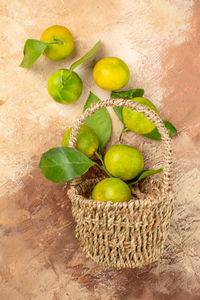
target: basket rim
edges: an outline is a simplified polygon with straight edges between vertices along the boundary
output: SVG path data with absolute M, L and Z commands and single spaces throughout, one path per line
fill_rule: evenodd
M 97 178 L 90 179 L 86 179 L 84 182 L 80 182 L 76 185 L 71 185 L 70 188 L 67 193 L 70 199 L 70 200 L 78 202 L 84 206 L 94 207 L 98 208 L 115 208 L 122 209 L 134 207 L 135 208 L 140 207 L 144 207 L 149 208 L 155 205 L 159 205 L 160 203 L 165 202 L 166 204 L 172 200 L 173 200 L 173 190 L 170 188 L 166 194 L 166 189 L 162 188 L 160 189 L 158 194 L 155 196 L 151 194 L 146 195 L 145 199 L 136 199 L 132 198 L 127 202 L 122 202 L 102 201 L 94 200 L 90 197 L 91 198 L 87 198 L 80 194 L 75 186 L 80 187 L 81 185 L 85 185 L 91 182 L 91 183 L 97 181 L 97 182 L 102 179 L 101 177 L 97 177 Z M 151 180 L 155 182 L 155 181 L 156 180 L 152 179 Z

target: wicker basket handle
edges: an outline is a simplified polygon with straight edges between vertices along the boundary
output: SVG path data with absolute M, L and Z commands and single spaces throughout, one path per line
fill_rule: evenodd
M 76 143 L 76 138 L 81 126 L 85 120 L 98 110 L 105 107 L 123 107 L 130 108 L 133 110 L 144 113 L 145 116 L 156 125 L 161 135 L 165 150 L 164 156 L 163 177 L 163 189 L 168 191 L 171 190 L 171 172 L 172 156 L 171 143 L 171 139 L 168 132 L 163 123 L 161 119 L 153 110 L 146 106 L 138 103 L 133 102 L 132 100 L 116 99 L 107 99 L 109 100 L 104 100 L 93 104 L 81 115 L 80 119 L 75 122 L 73 126 L 70 138 L 69 145 L 71 147 L 75 147 Z

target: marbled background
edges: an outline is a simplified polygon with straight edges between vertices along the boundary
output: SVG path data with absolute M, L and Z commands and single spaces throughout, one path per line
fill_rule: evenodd
M 199 53 L 200 35 L 200 2 L 189 0 L 143 0 L 139 1 L 123 0 L 98 1 L 90 0 L 81 1 L 73 0 L 30 1 L 26 0 L 0 1 L 0 42 L 1 46 L 0 57 L 0 190 L 1 195 L 0 210 L 0 300 L 20 300 L 29 299 L 40 300 L 53 299 L 57 300 L 110 299 L 132 300 L 136 299 L 151 300 L 200 300 L 200 213 L 200 104 L 199 99 L 200 57 Z M 90 90 L 103 99 L 109 98 L 109 92 L 102 91 L 93 83 L 91 68 L 92 60 L 77 70 L 84 82 L 83 96 L 74 104 L 67 106 L 55 103 L 48 95 L 46 87 L 49 75 L 57 69 L 69 65 L 93 46 L 98 39 L 102 39 L 102 46 L 95 59 L 105 56 L 118 56 L 126 61 L 131 71 L 131 78 L 127 88 L 139 87 L 145 89 L 145 95 L 157 105 L 163 119 L 170 120 L 177 128 L 179 132 L 173 139 L 174 159 L 174 187 L 176 198 L 171 230 L 166 246 L 166 251 L 161 260 L 149 267 L 138 270 L 117 270 L 98 267 L 84 256 L 74 235 L 74 222 L 72 218 L 70 202 L 66 196 L 68 185 L 50 183 L 43 177 L 37 167 L 41 153 L 54 146 L 59 145 L 64 132 L 79 116 Z M 74 37 L 76 48 L 70 59 L 60 62 L 53 62 L 42 56 L 29 71 L 19 67 L 24 43 L 27 38 L 39 38 L 45 28 L 55 24 L 64 25 L 70 29 Z M 113 139 L 120 130 L 121 126 L 113 115 Z M 157 151 L 157 143 L 152 143 L 152 156 Z M 134 143 L 132 136 L 126 136 L 125 141 Z M 142 141 L 141 145 L 145 146 L 150 141 Z

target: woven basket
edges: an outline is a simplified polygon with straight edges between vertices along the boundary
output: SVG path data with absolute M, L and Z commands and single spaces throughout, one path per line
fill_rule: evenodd
M 101 178 L 86 180 L 82 182 L 81 178 L 76 179 L 71 182 L 71 186 L 68 193 L 72 203 L 72 211 L 76 224 L 76 236 L 79 240 L 82 248 L 86 255 L 98 264 L 109 267 L 123 268 L 127 267 L 132 268 L 145 266 L 157 260 L 163 252 L 164 245 L 170 224 L 170 219 L 173 209 L 173 196 L 170 173 L 171 169 L 171 147 L 169 135 L 162 121 L 158 115 L 148 107 L 134 102 L 130 100 L 116 99 L 97 102 L 86 110 L 80 118 L 74 125 L 72 131 L 69 145 L 74 148 L 76 144 L 76 137 L 84 120 L 97 110 L 104 107 L 127 107 L 141 112 L 155 124 L 162 136 L 162 140 L 164 147 L 163 157 L 164 161 L 162 177 L 158 179 L 154 179 L 158 176 L 146 178 L 144 181 L 133 188 L 137 190 L 137 195 L 132 198 L 129 202 L 115 203 L 111 202 L 95 201 L 90 198 L 92 189 Z

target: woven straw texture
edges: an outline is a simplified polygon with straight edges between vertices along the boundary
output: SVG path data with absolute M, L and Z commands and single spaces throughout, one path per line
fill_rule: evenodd
M 111 202 L 95 201 L 91 199 L 91 192 L 96 183 L 103 178 L 90 179 L 83 182 L 81 178 L 75 179 L 71 184 L 68 194 L 72 203 L 72 211 L 76 224 L 76 236 L 79 240 L 82 248 L 86 255 L 99 264 L 106 267 L 127 268 L 141 267 L 149 264 L 157 260 L 163 252 L 164 245 L 170 225 L 170 220 L 173 210 L 173 197 L 171 175 L 171 143 L 169 135 L 160 118 L 154 111 L 147 107 L 129 100 L 119 99 L 114 99 L 97 102 L 87 109 L 73 127 L 70 139 L 70 146 L 75 148 L 76 142 L 76 137 L 84 120 L 97 110 L 104 107 L 127 107 L 141 112 L 155 124 L 162 136 L 163 150 L 163 175 L 159 179 L 155 176 L 147 178 L 133 187 L 133 197 L 129 202 L 115 203 Z

